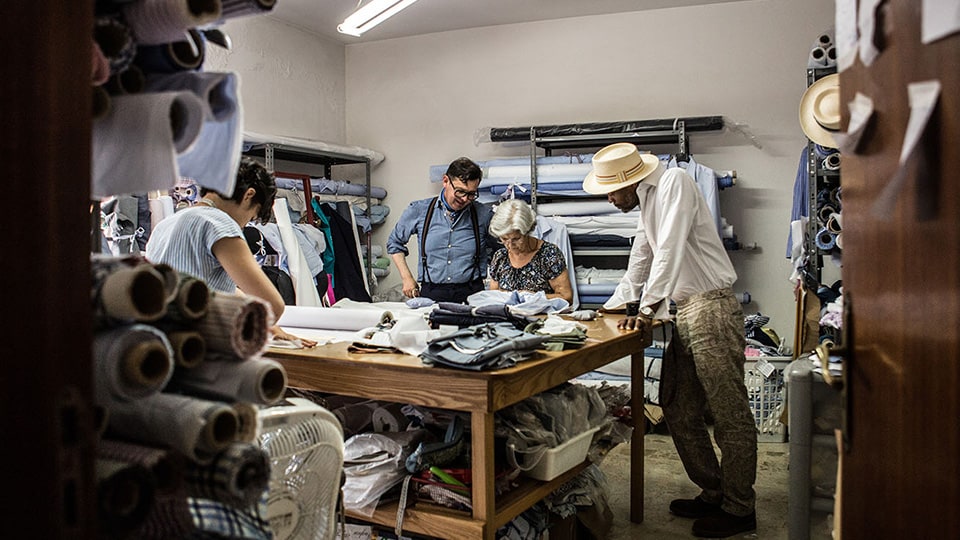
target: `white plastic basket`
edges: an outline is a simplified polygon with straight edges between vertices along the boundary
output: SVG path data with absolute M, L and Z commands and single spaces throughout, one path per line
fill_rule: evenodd
M 791 361 L 791 357 L 756 357 L 754 361 L 748 361 L 745 365 L 745 383 L 751 409 L 753 413 L 758 431 L 758 442 L 785 442 L 787 438 L 786 426 L 779 421 L 786 407 L 786 396 L 783 371 L 787 364 Z
M 544 450 L 535 464 L 529 468 L 521 467 L 525 475 L 541 481 L 549 481 L 583 462 L 586 458 L 594 435 L 600 427 L 594 427 L 583 432 L 555 447 Z

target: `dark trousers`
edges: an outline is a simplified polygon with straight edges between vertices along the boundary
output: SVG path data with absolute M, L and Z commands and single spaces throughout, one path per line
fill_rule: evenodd
M 439 284 L 425 282 L 421 283 L 420 296 L 431 299 L 437 302 L 444 302 L 465 303 L 468 296 L 479 291 L 483 290 L 483 282 L 480 278 L 463 283 Z

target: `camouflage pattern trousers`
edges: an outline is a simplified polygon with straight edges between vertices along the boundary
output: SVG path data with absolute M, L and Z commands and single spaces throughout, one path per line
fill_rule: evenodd
M 754 488 L 757 463 L 757 435 L 754 417 L 749 405 L 744 379 L 744 321 L 742 309 L 731 289 L 725 288 L 698 294 L 677 303 L 676 330 L 665 352 L 662 367 L 660 387 L 660 400 L 668 427 L 687 475 L 702 490 L 701 497 L 732 514 L 742 516 L 754 511 L 756 498 Z M 711 415 L 713 419 L 713 434 L 720 451 L 719 460 L 710 437 L 707 422 Z

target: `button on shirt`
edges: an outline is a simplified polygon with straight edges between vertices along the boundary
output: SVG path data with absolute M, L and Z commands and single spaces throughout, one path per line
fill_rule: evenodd
M 713 216 L 695 182 L 686 172 L 678 168 L 667 169 L 662 163 L 651 175 L 637 184 L 636 190 L 639 200 L 640 217 L 627 268 L 614 296 L 604 306 L 608 308 L 620 307 L 624 302 L 635 300 L 643 292 L 640 302 L 641 310 L 655 306 L 654 318 L 669 319 L 669 300 L 681 301 L 695 294 L 732 286 L 737 277 L 717 231 Z
M 426 276 L 422 265 L 418 265 L 418 281 L 440 284 L 463 283 L 486 276 L 489 239 L 488 231 L 492 213 L 489 207 L 476 202 L 470 203 L 477 209 L 477 227 L 480 237 L 481 256 L 479 262 L 479 274 L 474 265 L 474 254 L 475 248 L 474 229 L 468 206 L 453 216 L 440 202 L 438 197 L 412 202 L 404 211 L 386 242 L 387 254 L 401 253 L 409 255 L 407 244 L 413 235 L 420 237 L 427 211 L 431 203 L 435 205 L 426 237 L 427 268 Z

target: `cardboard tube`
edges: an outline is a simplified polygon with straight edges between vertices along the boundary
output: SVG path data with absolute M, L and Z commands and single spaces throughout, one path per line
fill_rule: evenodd
M 190 330 L 176 330 L 167 332 L 167 336 L 170 342 L 174 355 L 174 361 L 176 366 L 188 369 L 195 367 L 203 361 L 206 353 L 206 346 L 202 335 L 198 332 Z

